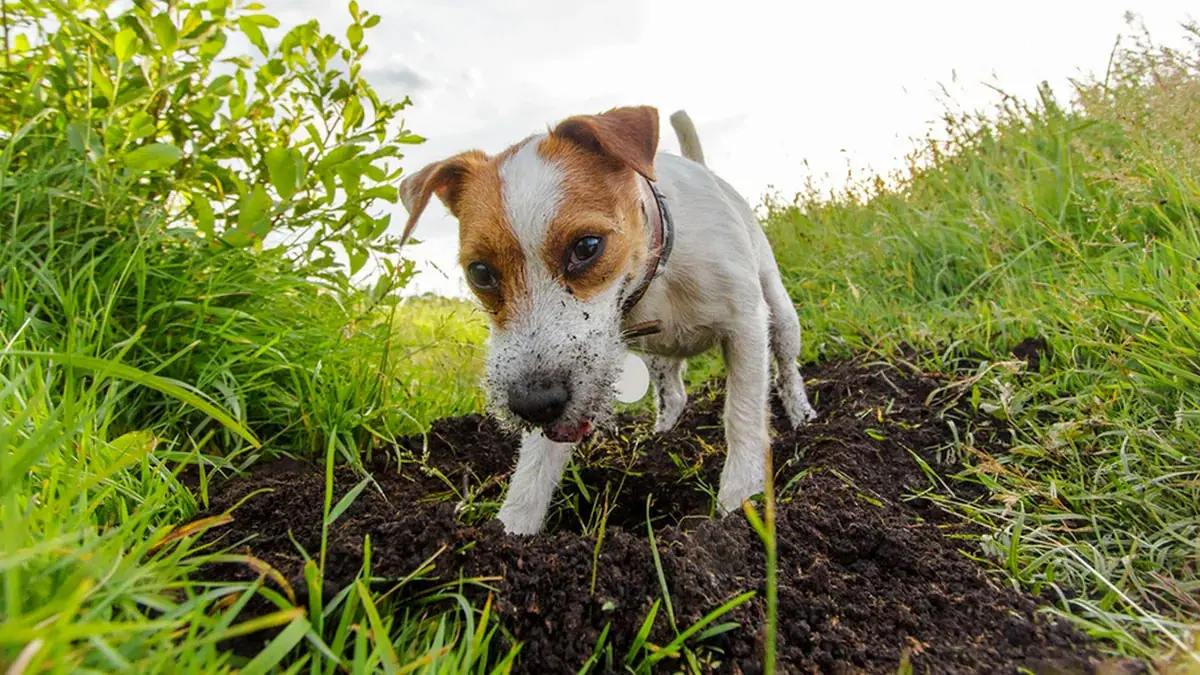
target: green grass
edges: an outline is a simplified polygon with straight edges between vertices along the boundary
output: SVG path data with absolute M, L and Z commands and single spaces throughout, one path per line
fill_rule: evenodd
M 403 301 L 315 280 L 283 252 L 211 246 L 145 199 L 144 184 L 78 155 L 70 129 L 47 117 L 6 128 L 0 146 L 0 660 L 11 673 L 108 671 L 207 672 L 503 672 L 520 653 L 496 647 L 502 628 L 489 608 L 467 604 L 456 581 L 399 607 L 395 590 L 427 574 L 425 567 L 402 579 L 376 580 L 367 555 L 359 581 L 329 603 L 296 608 L 286 592 L 264 583 L 197 583 L 189 573 L 226 553 L 198 548 L 195 515 L 207 506 L 207 484 L 281 454 L 352 466 L 444 416 L 478 411 L 484 319 L 470 304 L 430 297 Z M 985 359 L 974 372 L 960 373 L 950 392 L 1013 425 L 1012 451 L 1000 456 L 983 456 L 964 428 L 951 452 L 967 463 L 961 479 L 981 482 L 996 498 L 984 505 L 949 504 L 984 527 L 977 554 L 1011 583 L 1058 598 L 1058 609 L 1118 652 L 1150 658 L 1194 659 L 1200 508 L 1200 116 L 1200 51 L 1168 52 L 1139 42 L 1117 55 L 1105 81 L 1081 83 L 1077 101 L 1007 101 L 987 116 L 949 119 L 942 133 L 916 148 L 905 171 L 826 196 L 809 191 L 792 203 L 768 202 L 764 219 L 806 330 L 806 361 L 867 351 L 945 372 L 963 354 Z M 642 664 L 669 652 L 702 659 L 683 639 L 729 629 L 716 610 L 700 624 L 676 627 L 677 642 L 658 652 L 642 645 L 620 654 L 599 643 L 596 658 Z M 216 648 L 221 640 L 271 626 L 283 628 L 269 648 L 248 664 Z M 1046 337 L 1054 355 L 1038 372 L 1025 372 L 1008 350 L 1029 335 Z M 591 514 L 575 514 L 602 538 L 608 493 L 596 492 Z M 279 611 L 252 621 L 239 614 L 254 593 L 271 599 Z M 721 374 L 720 360 L 707 356 L 689 364 L 691 385 Z M 324 550 L 308 551 L 307 584 L 320 584 Z M 328 528 L 354 498 L 324 504 Z M 197 490 L 185 486 L 183 471 L 199 476 Z
M 1141 42 L 1119 52 L 1106 82 L 1082 83 L 1073 106 L 1064 106 L 1047 92 L 1030 104 L 1009 99 L 985 117 L 950 118 L 943 136 L 918 147 L 905 171 L 888 180 L 872 179 L 830 196 L 807 193 L 791 204 L 769 204 L 768 229 L 808 334 L 805 358 L 829 358 L 865 350 L 896 357 L 905 346 L 917 349 L 919 368 L 947 372 L 957 356 L 984 355 L 988 361 L 956 382 L 956 391 L 975 407 L 1012 423 L 1014 445 L 1008 454 L 990 458 L 973 449 L 966 429 L 957 452 L 970 465 L 963 478 L 984 483 L 994 495 L 991 506 L 962 507 L 965 513 L 988 530 L 980 550 L 1018 584 L 1059 597 L 1062 611 L 1118 650 L 1143 657 L 1192 650 L 1189 633 L 1198 626 L 1196 550 L 1200 527 L 1200 258 L 1200 88 L 1200 52 L 1167 52 Z M 1026 372 L 1008 350 L 1031 335 L 1046 337 L 1054 357 L 1037 372 Z

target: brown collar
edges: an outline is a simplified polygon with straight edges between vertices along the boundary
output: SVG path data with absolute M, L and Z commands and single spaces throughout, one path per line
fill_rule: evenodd
M 623 316 L 627 316 L 643 297 L 650 285 L 664 270 L 670 255 L 674 238 L 674 225 L 664 197 L 654 184 L 647 179 L 643 179 L 640 183 L 643 195 L 643 206 L 645 210 L 651 241 L 650 252 L 646 270 L 641 280 L 623 299 L 621 309 Z M 629 326 L 622 333 L 622 337 L 627 340 L 657 333 L 662 329 L 660 320 L 650 320 Z

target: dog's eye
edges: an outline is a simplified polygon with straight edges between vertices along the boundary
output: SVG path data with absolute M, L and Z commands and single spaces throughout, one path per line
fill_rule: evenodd
M 580 272 L 599 256 L 604 246 L 604 240 L 597 236 L 585 236 L 576 241 L 571 247 L 567 267 L 568 275 Z
M 468 279 L 472 286 L 481 291 L 488 292 L 494 291 L 498 289 L 499 284 L 497 276 L 493 270 L 487 265 L 483 263 L 478 262 L 470 264 L 467 268 L 467 273 Z

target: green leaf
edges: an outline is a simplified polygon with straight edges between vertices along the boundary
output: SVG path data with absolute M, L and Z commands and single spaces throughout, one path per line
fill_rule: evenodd
M 168 13 L 164 12 L 154 16 L 152 21 L 153 29 L 161 48 L 167 52 L 173 52 L 178 44 L 178 33 L 177 29 Z
M 363 22 L 364 28 L 369 29 L 374 27 L 379 24 L 381 19 L 380 15 L 372 15 Z
M 343 133 L 348 134 L 352 131 L 359 128 L 364 118 L 364 110 L 357 96 L 351 96 L 346 102 L 343 113 Z
M 128 62 L 129 60 L 137 50 L 139 40 L 135 32 L 129 28 L 125 28 L 114 37 L 113 44 L 114 53 L 117 59 L 123 63 Z
M 638 657 L 648 638 L 658 611 L 661 601 L 657 598 L 652 605 L 645 619 L 625 657 L 625 664 L 632 665 L 634 659 Z
M 297 617 L 245 666 L 238 671 L 243 675 L 264 675 L 271 672 L 288 657 L 299 642 L 305 638 L 312 628 L 310 622 L 303 617 Z
M 399 660 L 391 641 L 390 632 L 382 621 L 374 602 L 367 588 L 359 578 L 354 583 L 363 605 L 363 609 L 367 616 L 375 647 L 378 651 L 386 673 L 396 673 L 399 669 Z
M 212 35 L 201 43 L 198 52 L 203 59 L 215 59 L 223 50 L 227 41 L 226 32 L 222 31 Z
M 68 146 L 73 151 L 81 155 L 85 154 L 87 150 L 87 143 L 85 139 L 90 133 L 88 125 L 80 121 L 75 121 L 70 123 L 66 127 L 66 133 Z
M 233 92 L 233 83 L 234 79 L 232 75 L 225 74 L 214 77 L 205 90 L 209 92 L 221 96 L 226 96 Z
M 363 198 L 372 200 L 377 199 L 381 199 L 389 203 L 396 203 L 399 198 L 399 192 L 397 187 L 392 185 L 380 185 L 367 190 L 362 193 Z
M 41 358 L 68 366 L 90 370 L 99 376 L 106 376 L 139 384 L 174 398 L 208 415 L 234 433 L 240 436 L 257 448 L 261 445 L 252 433 L 223 410 L 208 401 L 195 389 L 181 382 L 146 372 L 132 366 L 114 361 L 70 353 L 12 350 L 0 352 L 0 356 L 22 356 L 32 358 Z
M 107 73 L 95 65 L 92 65 L 89 72 L 91 81 L 100 95 L 112 102 L 114 94 L 113 85 L 109 78 Z
M 391 290 L 392 281 L 388 275 L 380 275 L 375 283 L 369 291 L 368 297 L 371 302 L 378 302 L 388 294 Z
M 148 450 L 150 446 L 156 445 L 157 440 L 153 432 L 146 430 L 139 430 L 126 433 L 110 442 L 110 446 L 122 456 L 128 453 Z
M 351 47 L 353 48 L 357 48 L 361 45 L 363 38 L 363 26 L 357 23 L 354 23 L 349 26 L 347 30 L 347 38 Z
M 351 506 L 358 496 L 372 480 L 368 477 L 359 482 L 358 484 L 343 496 L 330 512 L 326 520 L 326 526 L 331 525 Z
M 346 244 L 346 249 L 350 262 L 350 274 L 353 275 L 362 269 L 368 258 L 368 252 L 366 249 L 356 245 Z
M 344 163 L 355 157 L 363 150 L 363 146 L 359 145 L 341 145 L 330 150 L 328 154 L 317 163 L 313 170 L 319 173 L 323 173 Z
M 391 222 L 391 214 L 386 214 L 374 220 L 374 226 L 369 235 L 368 234 L 369 239 L 373 241 L 383 235 L 387 230 Z
M 191 200 L 192 208 L 196 221 L 196 226 L 199 231 L 203 233 L 206 237 L 211 238 L 215 236 L 215 215 L 210 201 L 205 197 L 201 195 L 192 195 Z
M 272 184 L 281 198 L 285 200 L 290 199 L 296 191 L 298 176 L 298 167 L 292 150 L 284 146 L 278 146 L 267 152 L 265 159 Z
M 672 642 L 647 657 L 647 663 L 651 665 L 678 652 L 690 637 L 717 619 L 743 604 L 756 595 L 755 591 L 747 591 L 733 598 L 710 612 L 701 619 L 682 632 L 678 633 Z
M 149 136 L 154 133 L 156 127 L 153 117 L 145 111 L 138 111 L 130 118 L 129 125 L 129 136 L 131 140 L 140 140 Z
M 271 205 L 270 197 L 262 186 L 257 186 L 239 201 L 238 230 L 254 231 L 259 223 L 264 220 Z
M 178 148 L 171 144 L 158 142 L 141 147 L 125 155 L 123 164 L 132 171 L 154 171 L 168 168 L 181 161 L 182 153 Z
M 255 45 L 265 57 L 269 51 L 267 44 L 260 28 L 249 16 L 243 16 L 238 19 L 238 26 L 250 41 L 254 45 Z
M 256 25 L 264 28 L 273 29 L 279 27 L 280 23 L 278 19 L 268 14 L 256 14 L 245 17 Z
M 345 163 L 338 166 L 335 170 L 337 175 L 341 180 L 341 186 L 348 196 L 355 197 L 359 194 L 361 186 L 361 171 L 356 163 Z

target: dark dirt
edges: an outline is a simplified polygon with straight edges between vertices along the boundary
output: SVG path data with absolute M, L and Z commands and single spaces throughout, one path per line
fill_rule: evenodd
M 700 650 L 719 672 L 760 672 L 765 595 L 763 547 L 742 514 L 711 521 L 713 498 L 723 460 L 720 392 L 712 389 L 694 393 L 676 430 L 661 438 L 651 435 L 647 417 L 624 417 L 617 433 L 582 446 L 543 536 L 508 537 L 490 516 L 503 491 L 498 482 L 515 460 L 515 441 L 500 434 L 488 420 L 477 417 L 442 420 L 426 438 L 406 439 L 396 456 L 422 455 L 460 490 L 470 489 L 487 510 L 456 515 L 449 485 L 410 462 L 387 461 L 372 469 L 383 494 L 368 487 L 330 530 L 325 594 L 331 597 L 359 573 L 365 536 L 370 535 L 374 575 L 403 579 L 433 555 L 440 579 L 496 575 L 496 607 L 511 638 L 522 643 L 518 672 L 575 673 L 589 657 L 606 623 L 617 668 L 653 602 L 662 596 L 646 529 L 647 497 L 678 628 L 682 630 L 739 592 L 757 590 L 756 597 L 719 621 L 738 621 L 742 627 L 706 641 Z M 966 527 L 928 498 L 912 496 L 932 486 L 914 454 L 944 476 L 962 469 L 943 457 L 953 436 L 948 420 L 983 454 L 1004 452 L 1004 427 L 925 400 L 943 381 L 909 367 L 856 361 L 829 363 L 805 369 L 820 420 L 795 432 L 778 412 L 773 450 L 781 499 L 778 515 L 780 575 L 778 649 L 782 673 L 896 672 L 905 657 L 917 672 L 1095 672 L 1098 652 L 1082 635 L 1040 613 L 1034 599 L 1020 594 L 961 551 L 979 553 Z M 313 554 L 320 549 L 323 471 L 290 462 L 212 487 L 210 514 L 228 510 L 256 489 L 272 488 L 236 508 L 233 522 L 205 536 L 238 547 L 279 569 L 301 594 L 303 561 L 292 539 Z M 596 538 L 581 534 L 582 523 L 604 511 L 606 485 L 610 515 L 596 566 L 592 566 Z M 209 578 L 255 578 L 250 568 L 226 565 L 206 570 Z M 650 641 L 663 646 L 674 636 L 664 611 L 659 612 Z M 987 498 L 973 483 L 948 480 L 960 499 Z M 349 470 L 338 470 L 335 500 L 359 481 Z M 254 650 L 266 638 L 237 646 Z

